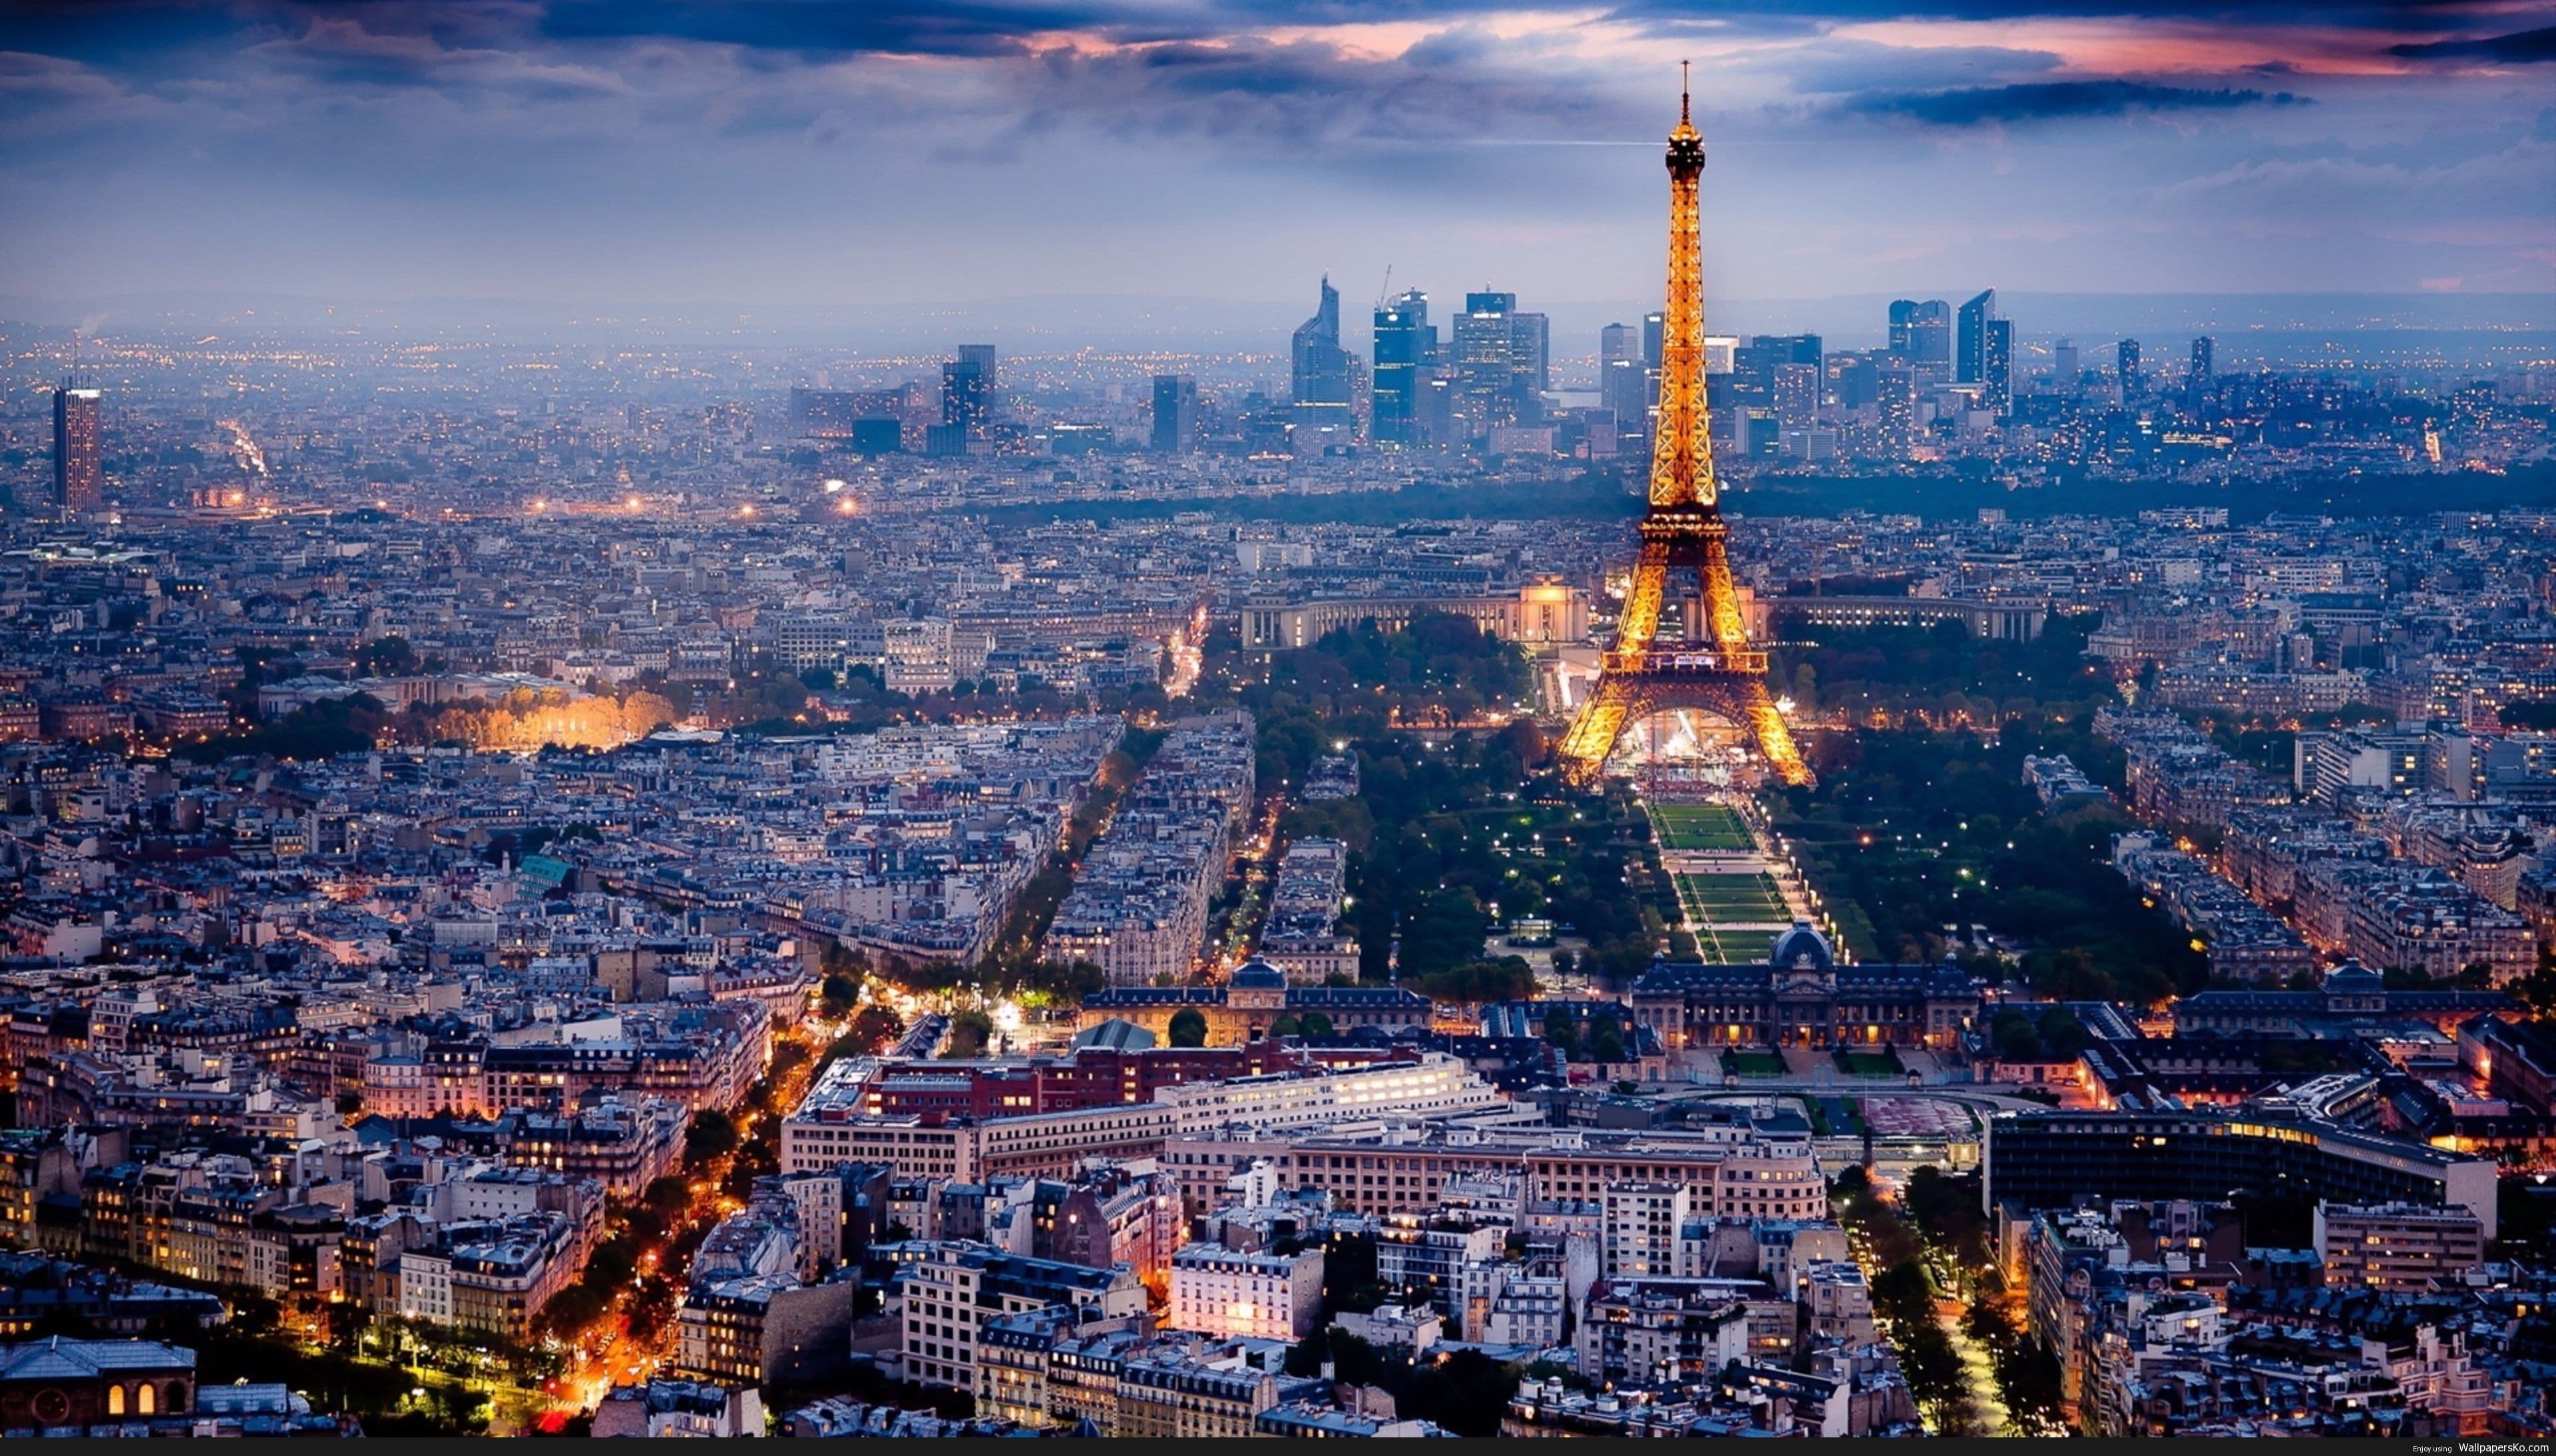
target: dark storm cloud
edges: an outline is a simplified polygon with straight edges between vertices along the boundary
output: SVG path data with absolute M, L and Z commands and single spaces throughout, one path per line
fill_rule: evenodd
M 1902 116 L 1932 125 L 1962 127 L 2113 116 L 2142 111 L 2226 109 L 2257 105 L 2305 105 L 2307 99 L 2286 91 L 2269 93 L 2252 89 L 2204 89 L 2113 79 L 2108 80 L 2040 82 L 1918 93 L 1871 95 L 1846 103 L 1840 110 L 1850 114 Z
M 2555 127 L 2530 79 L 2478 78 L 2480 68 L 2537 58 L 2556 0 L 1603 0 L 1585 10 L 1558 0 L 0 0 L 0 242 L 30 292 L 67 298 L 157 284 L 480 291 L 600 299 L 977 297 L 986 289 L 1257 291 L 1263 279 L 1392 249 L 1544 291 L 1599 289 L 1628 266 L 1647 278 L 1656 179 L 1655 148 L 1676 56 L 1695 55 L 1701 117 L 1717 137 L 1717 183 L 1747 189 L 1723 241 L 1760 297 L 1841 287 L 1917 288 L 1945 269 L 2068 284 L 2352 286 L 2460 274 L 2542 288 Z M 2088 125 L 2071 118 L 2209 115 L 2212 126 Z M 1911 131 L 1964 145 L 1906 146 Z
M 1607 93 L 1579 74 L 1497 65 L 1499 42 L 1483 33 L 1461 29 L 1440 34 L 1388 60 L 1350 58 L 1320 42 L 1276 43 L 1239 39 L 1213 44 L 1174 43 L 1094 56 L 1059 51 L 1041 58 L 1035 97 L 1041 109 L 1082 111 L 1086 119 L 1121 134 L 1214 136 L 1252 151 L 1349 141 L 1399 145 L 1461 136 L 1509 135 L 1524 132 L 1582 134 L 1621 124 L 1627 119 Z
M 2115 20 L 2222 23 L 2233 30 L 2259 30 L 2304 24 L 2380 32 L 2438 30 L 2442 21 L 2476 9 L 2470 0 L 2361 0 L 2357 3 L 2318 3 L 2314 0 L 1820 0 L 1817 4 L 1730 3 L 1720 0 L 1630 0 L 1611 11 L 1610 18 L 1655 27 L 1683 27 L 1709 35 L 1722 26 L 1745 33 L 1773 25 L 1815 28 L 1827 25 L 1902 20 L 1993 22 L 2038 19 Z
M 2388 48 L 2390 54 L 2401 58 L 2425 60 L 2469 60 L 2502 63 L 2528 63 L 2556 61 L 2556 26 L 2494 37 L 2416 44 L 2402 44 Z
M 216 6 L 126 2 L 110 0 L 0 0 L 0 51 L 47 55 L 102 65 L 126 64 L 171 48 L 232 35 L 240 29 L 239 19 Z
M 661 3 L 655 0 L 560 0 L 546 8 L 541 21 L 542 34 L 561 40 L 672 40 L 807 53 L 981 58 L 1023 54 L 1031 37 L 1056 32 L 1117 33 L 1136 19 L 1117 7 L 1045 4 L 936 3 L 896 0 L 851 4 L 795 3 L 791 0 L 726 0 L 721 3 Z
M 1792 60 L 1786 74 L 1795 90 L 1808 94 L 1945 89 L 2053 70 L 2062 59 L 2051 52 L 2000 47 L 1957 46 L 1910 48 L 1861 41 L 1832 40 L 1809 55 Z

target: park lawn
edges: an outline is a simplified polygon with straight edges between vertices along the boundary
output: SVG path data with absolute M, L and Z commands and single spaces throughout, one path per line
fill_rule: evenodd
M 1722 1067 L 1725 1073 L 1743 1076 L 1781 1076 L 1786 1070 L 1783 1058 L 1775 1052 L 1766 1050 L 1743 1050 L 1721 1052 Z
M 1839 1054 L 1838 1059 L 1849 1074 L 1862 1076 L 1883 1076 L 1899 1074 L 1904 1066 L 1893 1055 L 1858 1051 L 1847 1051 Z
M 1742 851 L 1754 848 L 1754 841 L 1735 811 L 1718 804 L 1654 805 L 1650 810 L 1660 847 L 1671 850 L 1718 850 Z
M 1716 923 L 1742 922 L 1765 923 L 1787 921 L 1790 913 L 1772 878 L 1763 874 L 1746 875 L 1678 875 L 1680 900 L 1690 914 Z

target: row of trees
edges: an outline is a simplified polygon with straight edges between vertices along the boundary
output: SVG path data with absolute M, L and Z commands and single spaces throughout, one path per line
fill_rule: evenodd
M 1876 1195 L 1861 1167 L 1853 1167 L 1841 1176 L 1832 1190 L 1840 1220 L 1862 1239 L 1874 1270 L 1868 1288 L 1875 1315 L 1884 1324 L 1912 1395 L 1933 1433 L 1940 1435 L 1982 1435 L 1981 1418 L 1958 1351 L 1936 1316 L 1934 1284 L 1927 1274 L 1924 1243 L 1916 1231 Z

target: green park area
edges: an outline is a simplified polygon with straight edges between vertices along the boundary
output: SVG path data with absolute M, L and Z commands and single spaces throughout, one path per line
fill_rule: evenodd
M 1774 879 L 1763 873 L 1748 874 L 1680 874 L 1676 878 L 1681 905 L 1690 919 L 1714 925 L 1783 923 L 1791 916 Z
M 1721 804 L 1659 804 L 1648 807 L 1660 848 L 1671 851 L 1749 851 L 1756 846 L 1736 811 Z
M 1878 1052 L 1841 1049 L 1834 1053 L 1834 1060 L 1840 1069 L 1849 1075 L 1863 1076 L 1888 1076 L 1903 1074 L 1907 1069 L 1894 1048 L 1886 1048 Z

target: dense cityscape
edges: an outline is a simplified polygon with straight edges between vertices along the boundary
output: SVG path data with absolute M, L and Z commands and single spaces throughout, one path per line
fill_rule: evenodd
M 948 347 L 868 348 L 812 326 L 595 310 L 522 325 L 237 306 L 0 325 L 0 1434 L 110 1437 L 2381 1437 L 2542 1451 L 2556 1427 L 2556 338 L 2518 292 L 2504 317 L 2230 293 L 2097 331 L 2047 292 L 1976 286 L 1876 303 L 1851 332 L 1712 332 L 1715 207 L 1697 70 L 1647 193 L 1658 306 L 1581 330 L 1520 290 L 1380 287 L 1362 303 L 1317 273 L 1302 325 L 1227 347 L 1086 348 L 1025 328 Z

